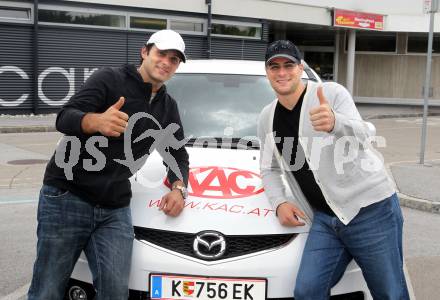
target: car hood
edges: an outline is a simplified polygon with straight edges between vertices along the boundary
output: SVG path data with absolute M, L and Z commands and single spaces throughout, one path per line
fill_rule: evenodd
M 172 231 L 195 233 L 205 230 L 215 230 L 225 234 L 236 235 L 297 233 L 308 232 L 309 226 L 293 227 L 285 227 L 280 224 L 264 192 L 259 170 L 259 150 L 202 148 L 187 147 L 190 159 L 190 170 L 188 188 L 189 196 L 185 202 L 185 208 L 178 217 L 169 217 L 157 208 L 163 195 L 169 192 L 169 184 L 166 179 L 166 170 L 159 155 L 156 151 L 151 154 L 146 163 L 131 179 L 133 196 L 131 202 L 133 225 L 143 227 Z

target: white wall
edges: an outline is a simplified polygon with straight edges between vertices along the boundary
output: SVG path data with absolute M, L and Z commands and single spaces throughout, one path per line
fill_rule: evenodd
M 429 19 L 428 15 L 423 14 L 423 4 L 425 0 L 212 0 L 212 12 L 213 14 L 266 19 L 302 23 L 314 24 L 331 26 L 331 10 L 333 7 L 364 12 L 376 13 L 385 15 L 385 31 L 420 32 L 424 32 L 428 31 Z M 65 0 L 68 1 L 108 4 L 119 6 L 126 6 L 203 13 L 207 13 L 207 7 L 204 0 L 126 0 L 122 1 L 118 0 Z M 440 14 L 437 14 L 436 19 L 435 31 L 440 32 Z

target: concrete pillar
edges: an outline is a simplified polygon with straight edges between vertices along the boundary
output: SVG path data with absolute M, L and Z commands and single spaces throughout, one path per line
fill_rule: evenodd
M 287 24 L 284 22 L 278 22 L 274 24 L 275 28 L 274 35 L 274 40 L 285 40 L 286 38 Z M 296 42 L 294 41 L 293 41 L 294 43 Z
M 335 33 L 335 47 L 334 56 L 333 75 L 333 81 L 338 82 L 338 74 L 340 49 L 340 33 L 341 32 L 337 31 Z
M 354 30 L 349 30 L 348 34 L 348 41 L 347 62 L 347 72 L 346 83 L 346 87 L 350 93 L 354 96 L 353 94 L 354 84 L 354 78 L 355 56 L 355 51 L 356 31 Z

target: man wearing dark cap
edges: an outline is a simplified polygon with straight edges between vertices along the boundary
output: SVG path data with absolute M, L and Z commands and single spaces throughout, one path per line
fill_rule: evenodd
M 258 134 L 261 141 L 261 173 L 266 194 L 271 202 L 282 226 L 305 226 L 309 218 L 313 219 L 303 254 L 294 290 L 295 300 L 308 299 L 312 300 L 329 299 L 331 289 L 341 278 L 349 262 L 354 259 L 360 267 L 374 299 L 409 299 L 403 270 L 402 233 L 403 221 L 398 199 L 392 184 L 384 168 L 382 159 L 370 145 L 375 133 L 374 125 L 363 121 L 350 94 L 344 87 L 334 82 L 318 83 L 311 81 L 305 82 L 301 80 L 303 71 L 302 56 L 294 44 L 286 40 L 279 40 L 269 45 L 266 54 L 266 74 L 277 96 L 276 100 L 264 108 L 259 117 Z M 286 177 L 294 200 L 289 202 L 281 176 Z
M 131 189 L 129 179 L 141 165 L 122 164 L 130 157 L 141 160 L 154 150 L 155 138 L 145 138 L 132 142 L 149 130 L 159 131 L 171 124 L 178 124 L 176 132 L 163 136 L 162 140 L 182 141 L 184 136 L 176 102 L 167 92 L 164 83 L 173 76 L 181 61 L 185 62 L 185 44 L 180 35 L 172 30 L 162 30 L 153 34 L 141 50 L 141 66 L 127 65 L 114 68 L 104 68 L 94 73 L 77 93 L 65 104 L 57 115 L 56 128 L 66 135 L 62 138 L 80 142 L 77 164 L 68 172 L 62 167 L 76 149 L 74 143 L 70 143 L 70 150 L 58 148 L 47 165 L 38 205 L 37 254 L 28 299 L 51 300 L 63 299 L 66 287 L 74 266 L 83 250 L 92 273 L 96 299 L 126 300 L 128 296 L 128 279 L 130 270 L 132 246 L 134 236 L 130 209 Z M 177 217 L 183 209 L 188 177 L 188 155 L 184 147 L 169 147 L 166 151 L 175 161 L 163 161 L 169 167 L 167 177 L 172 186 L 171 191 L 163 196 L 160 207 L 167 216 Z M 134 125 L 128 120 L 138 112 L 152 117 L 137 119 Z M 126 139 L 130 135 L 131 153 L 125 153 Z M 104 156 L 91 155 L 89 150 L 94 147 Z M 172 162 L 179 168 L 170 168 Z

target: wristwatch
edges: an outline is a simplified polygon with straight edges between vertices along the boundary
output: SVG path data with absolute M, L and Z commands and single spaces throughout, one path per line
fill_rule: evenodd
M 172 190 L 177 189 L 180 191 L 183 198 L 184 199 L 186 199 L 188 196 L 188 192 L 186 187 L 182 185 L 176 185 L 172 187 Z

